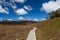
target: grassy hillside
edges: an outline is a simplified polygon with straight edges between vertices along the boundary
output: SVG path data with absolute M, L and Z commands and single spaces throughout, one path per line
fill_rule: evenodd
M 37 40 L 60 40 L 60 16 L 59 18 L 49 19 L 51 20 L 42 21 L 42 22 L 37 24 L 38 29 L 36 31 L 37 36 Z

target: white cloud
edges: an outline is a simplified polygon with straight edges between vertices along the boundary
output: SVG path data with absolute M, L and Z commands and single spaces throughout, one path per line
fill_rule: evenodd
M 23 3 L 27 0 L 14 0 L 17 2 Z
M 32 20 L 28 17 L 26 17 L 26 20 Z
M 40 21 L 36 18 L 34 18 L 33 21 Z
M 8 3 L 7 1 L 7 6 L 10 6 L 14 9 L 12 10 L 16 10 L 17 9 L 17 5 L 14 3 Z
M 3 8 L 2 7 L 0 4 L 0 13 L 10 14 L 9 13 L 9 12 Z
M 14 19 L 9 18 L 11 19 L 7 19 L 8 21 L 12 21 Z
M 28 17 L 24 18 L 21 16 L 17 19 L 22 20 L 28 20 L 35 21 L 39 21 L 37 18 L 31 19 Z
M 2 4 L 2 1 L 0 1 L 0 4 Z
M 26 5 L 23 7 L 27 10 L 32 10 L 32 7 L 28 5 L 27 7 Z
M 42 19 L 39 21 L 43 21 L 47 19 Z
M 23 20 L 25 19 L 21 16 L 17 19 L 22 20 Z
M 12 6 L 12 7 L 15 11 L 17 8 L 17 6 L 13 5 Z
M 11 6 L 15 9 L 17 9 L 17 7 L 15 6 Z
M 8 11 L 9 11 L 9 10 L 6 6 L 4 9 Z
M 24 15 L 28 13 L 27 11 L 22 8 L 21 9 L 17 9 L 16 11 L 17 15 Z
M 17 19 L 22 20 L 32 20 L 28 17 L 24 18 L 21 16 Z
M 60 0 L 55 0 L 57 1 L 49 1 L 47 4 L 47 2 L 43 4 L 41 9 L 47 12 L 48 13 L 49 13 L 56 10 L 60 8 Z

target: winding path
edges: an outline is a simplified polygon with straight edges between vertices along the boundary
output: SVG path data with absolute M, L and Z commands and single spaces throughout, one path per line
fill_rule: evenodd
M 27 40 L 36 40 L 36 35 L 35 30 L 38 28 L 34 27 L 30 32 L 27 38 Z

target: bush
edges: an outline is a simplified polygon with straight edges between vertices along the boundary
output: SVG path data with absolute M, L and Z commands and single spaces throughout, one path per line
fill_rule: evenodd
M 52 11 L 50 14 L 50 19 L 57 17 L 60 17 L 60 9 L 59 9 L 55 11 Z

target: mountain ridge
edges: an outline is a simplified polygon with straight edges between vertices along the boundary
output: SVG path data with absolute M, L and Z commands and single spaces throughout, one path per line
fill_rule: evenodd
M 24 24 L 25 25 L 31 23 L 37 23 L 39 21 L 37 21 L 25 20 L 13 21 L 3 20 L 5 21 L 0 21 L 0 24 L 12 24 L 10 25 L 15 24 L 15 25 L 18 24 Z

